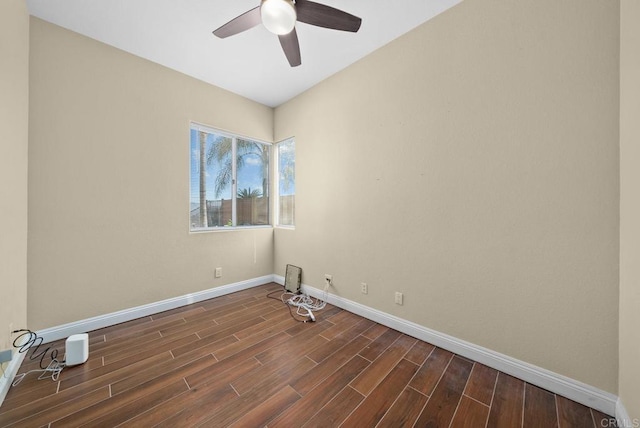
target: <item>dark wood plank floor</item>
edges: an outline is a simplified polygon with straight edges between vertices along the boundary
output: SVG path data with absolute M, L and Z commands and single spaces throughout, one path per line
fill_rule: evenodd
M 601 427 L 606 415 L 475 362 L 329 305 L 316 315 L 316 323 L 295 322 L 282 302 L 266 298 L 268 293 L 282 289 L 277 284 L 268 284 L 259 287 L 91 332 L 89 360 L 85 364 L 64 369 L 58 380 L 37 380 L 38 374 L 29 374 L 20 385 L 11 388 L 0 410 L 0 427 L 84 426 L 99 427 L 129 426 L 134 427 L 220 427 L 224 426 L 253 427 L 375 427 Z M 26 359 L 19 372 L 37 368 L 38 363 Z M 52 344 L 64 352 L 64 342 Z

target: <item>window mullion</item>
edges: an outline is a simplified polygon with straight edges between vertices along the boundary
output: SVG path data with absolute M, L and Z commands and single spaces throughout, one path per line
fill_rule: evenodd
M 237 192 L 238 194 L 237 185 L 237 137 L 234 136 L 232 139 L 232 163 L 231 161 L 232 167 L 232 224 L 234 227 L 237 226 Z
M 278 145 L 271 146 L 271 157 L 275 173 L 273 175 L 274 188 L 272 205 L 273 207 L 273 224 L 274 226 L 279 224 L 279 220 L 280 212 L 279 214 L 280 186 L 280 179 L 279 175 L 280 170 L 279 165 L 279 154 Z

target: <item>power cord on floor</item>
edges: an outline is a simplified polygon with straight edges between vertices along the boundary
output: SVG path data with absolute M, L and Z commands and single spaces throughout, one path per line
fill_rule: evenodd
M 315 317 L 312 311 L 318 311 L 325 308 L 328 297 L 328 289 L 331 282 L 327 281 L 323 292 L 322 299 L 311 297 L 305 294 L 297 294 L 285 291 L 281 295 L 279 299 L 286 304 L 289 309 L 290 314 L 293 319 L 299 322 L 315 322 Z M 295 314 L 307 318 L 302 320 L 295 317 L 292 310 L 293 306 L 297 308 Z M 275 291 L 268 294 L 267 297 L 277 300 L 279 300 L 272 295 L 280 291 Z
M 287 304 L 284 300 L 284 298 L 285 294 L 289 294 L 294 295 L 293 293 L 285 292 L 282 293 L 279 291 L 281 290 L 277 290 L 268 294 L 267 293 L 267 297 L 275 300 L 282 301 L 280 302 Z M 287 305 L 286 305 L 289 311 L 290 315 L 292 319 L 298 322 L 306 322 L 309 320 L 307 319 L 299 319 L 295 317 L 291 306 Z M 274 297 L 273 295 L 277 293 L 280 293 L 282 294 L 278 297 Z
M 41 373 L 37 379 L 42 380 L 50 377 L 53 381 L 57 381 L 59 377 L 60 372 L 66 367 L 64 362 L 60 362 L 55 359 L 53 359 L 45 369 L 32 370 L 16 375 L 12 386 L 17 386 L 28 374 L 35 373 Z

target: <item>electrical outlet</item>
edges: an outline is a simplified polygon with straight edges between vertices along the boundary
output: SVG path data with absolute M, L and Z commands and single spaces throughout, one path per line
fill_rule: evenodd
M 11 361 L 12 357 L 12 353 L 11 349 L 7 349 L 9 350 L 1 351 L 0 352 L 0 364 L 2 364 Z
M 216 268 L 215 269 L 215 278 L 219 278 L 222 277 L 222 268 L 220 267 Z
M 368 287 L 367 283 L 364 283 L 364 282 L 360 284 L 361 286 L 361 293 L 364 294 L 368 294 Z
M 395 303 L 399 305 L 403 305 L 403 293 L 399 292 L 395 292 Z
M 330 284 L 328 285 L 333 285 L 333 276 L 329 274 L 325 274 L 324 276 L 325 278 L 325 282 L 327 282 Z

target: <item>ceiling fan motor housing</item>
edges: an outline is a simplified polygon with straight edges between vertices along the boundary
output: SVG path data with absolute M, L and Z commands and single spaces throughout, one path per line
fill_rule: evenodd
M 289 33 L 294 29 L 297 18 L 296 9 L 293 0 L 262 0 L 260 11 L 263 25 L 271 32 L 278 35 L 284 35 Z

